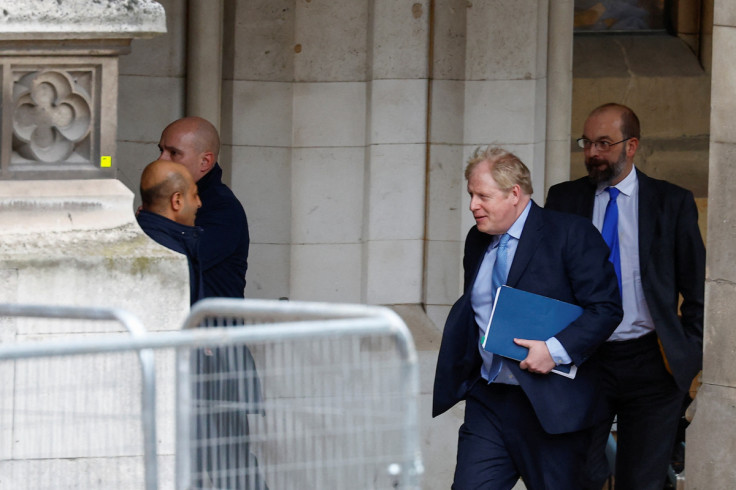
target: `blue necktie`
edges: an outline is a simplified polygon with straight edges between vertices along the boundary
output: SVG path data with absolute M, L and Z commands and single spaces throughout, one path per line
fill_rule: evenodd
M 507 275 L 507 260 L 508 262 L 507 246 L 510 236 L 507 232 L 500 237 L 496 253 L 496 259 L 492 271 L 492 296 L 494 299 L 498 288 L 506 283 Z M 502 358 L 495 354 L 492 359 L 491 366 L 489 370 L 489 381 L 493 381 L 498 375 L 502 366 Z
M 495 295 L 498 288 L 506 283 L 507 273 L 507 247 L 510 236 L 507 232 L 500 237 L 500 238 L 496 253 L 496 259 L 492 271 L 492 295 L 495 299 Z
M 619 240 L 618 233 L 618 208 L 616 200 L 620 192 L 616 187 L 609 187 L 606 189 L 609 193 L 610 198 L 605 211 L 603 225 L 601 233 L 610 250 L 609 261 L 613 264 L 618 280 L 619 291 L 622 292 L 622 285 Z

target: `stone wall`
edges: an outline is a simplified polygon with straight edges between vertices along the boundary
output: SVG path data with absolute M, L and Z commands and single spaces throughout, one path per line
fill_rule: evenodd
M 160 0 L 166 12 L 166 34 L 151 39 L 133 40 L 130 53 L 119 60 L 119 78 L 117 152 L 119 162 L 116 177 L 136 194 L 135 205 L 140 203 L 138 186 L 143 168 L 160 156 L 157 146 L 161 132 L 168 123 L 184 115 L 185 58 L 186 0 Z
M 225 2 L 222 110 L 223 167 L 249 218 L 251 241 L 246 297 L 417 305 L 410 326 L 420 344 L 434 346 L 423 354 L 421 417 L 425 450 L 429 453 L 427 483 L 448 488 L 454 465 L 454 443 L 437 447 L 434 435 L 455 439 L 463 408 L 430 422 L 431 388 L 440 330 L 450 306 L 461 293 L 462 242 L 472 224 L 463 177 L 464 162 L 477 145 L 497 144 L 516 152 L 532 169 L 538 202 L 543 202 L 546 75 L 547 4 L 536 0 L 497 2 L 375 0 L 371 2 L 249 1 Z M 120 178 L 135 191 L 142 167 L 157 156 L 156 143 L 163 126 L 184 114 L 186 1 L 165 0 L 168 34 L 152 41 L 134 41 L 131 54 L 121 61 L 119 138 Z
M 543 173 L 546 13 L 544 2 L 526 1 L 502 9 L 494 4 L 473 6 L 456 0 L 447 0 L 433 6 L 425 2 L 346 2 L 327 11 L 315 3 L 290 1 L 225 3 L 222 121 L 222 164 L 249 217 L 252 240 L 247 294 L 251 297 L 426 305 L 430 317 L 439 325 L 459 293 L 461 243 L 472 221 L 466 206 L 462 170 L 468 154 L 477 146 L 492 143 L 509 147 L 530 165 L 542 201 Z M 131 54 L 121 60 L 119 153 L 126 166 L 119 171 L 119 178 L 135 191 L 140 169 L 157 155 L 156 144 L 162 127 L 183 114 L 186 3 L 181 0 L 162 1 L 167 11 L 168 35 L 149 41 L 134 41 Z M 518 30 L 487 36 L 517 24 Z
M 693 421 L 687 431 L 687 447 L 686 466 L 687 488 L 691 490 L 730 488 L 736 480 L 736 468 L 733 463 L 736 452 L 736 430 L 733 422 L 736 417 L 736 371 L 733 354 L 736 349 L 736 334 L 733 327 L 736 272 L 733 243 L 736 238 L 736 229 L 734 225 L 734 188 L 736 181 L 733 163 L 736 152 L 736 126 L 733 119 L 736 101 L 733 95 L 736 84 L 736 71 L 730 60 L 736 41 L 736 5 L 727 1 L 716 0 L 714 9 L 712 97 L 715 102 L 711 108 L 710 165 L 709 187 L 708 248 L 706 267 L 706 300 L 703 383 L 697 397 L 697 407 Z
M 110 179 L 75 181 L 0 181 L 0 281 L 0 303 L 54 305 L 121 309 L 134 314 L 150 332 L 179 329 L 189 309 L 188 269 L 185 257 L 158 245 L 141 232 L 132 213 L 133 194 L 118 181 Z M 86 480 L 85 488 L 139 488 L 142 477 L 142 435 L 139 417 L 140 397 L 139 367 L 135 354 L 80 356 L 68 359 L 33 359 L 29 362 L 2 361 L 0 368 L 4 380 L 0 397 L 0 488 L 54 488 Z M 120 323 L 94 320 L 59 321 L 6 317 L 0 318 L 0 344 L 21 344 L 32 341 L 68 341 L 106 335 L 129 335 Z M 174 434 L 173 420 L 174 380 L 173 356 L 157 358 L 159 378 L 156 403 L 161 417 L 158 424 L 158 445 L 164 482 L 170 482 L 173 474 Z

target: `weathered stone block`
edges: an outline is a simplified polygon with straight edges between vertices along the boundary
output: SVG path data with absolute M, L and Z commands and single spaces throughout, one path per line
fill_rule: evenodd
M 734 385 L 722 386 L 706 383 L 701 386 L 696 399 L 697 407 L 694 418 L 687 431 L 685 476 L 688 490 L 710 490 L 730 487 L 736 480 L 736 466 L 733 459 L 736 452 L 736 426 L 733 422 L 736 417 L 736 389 Z
M 369 2 L 349 2 L 329 3 L 305 1 L 297 3 L 293 37 L 295 57 L 294 62 L 294 80 L 302 82 L 332 82 L 365 81 L 367 77 Z
M 381 79 L 426 79 L 428 67 L 426 60 L 426 54 L 428 50 L 429 37 L 430 3 L 426 0 L 379 0 L 374 2 L 373 26 L 372 67 L 372 76 L 374 80 Z
M 369 165 L 366 173 L 369 185 L 365 196 L 367 203 L 367 227 L 363 233 L 363 237 L 370 240 L 413 239 L 420 239 L 424 236 L 425 224 L 425 190 L 424 180 L 426 161 L 426 146 L 421 144 L 391 145 L 373 145 L 369 150 Z
M 736 220 L 726 210 L 736 209 L 736 197 L 732 191 L 736 183 L 736 169 L 733 164 L 736 158 L 736 144 L 724 144 L 713 141 L 711 145 L 710 156 L 711 161 L 709 179 L 709 209 L 722 211 L 711 212 L 708 217 L 707 279 L 714 281 L 725 281 L 736 284 L 736 271 L 733 266 L 736 261 L 736 251 L 733 245 L 736 240 Z
M 736 315 L 736 304 L 733 300 L 736 295 L 736 284 L 731 282 L 708 280 L 706 284 L 705 300 L 707 307 L 705 318 L 706 322 L 704 331 L 703 348 L 704 355 L 703 368 L 703 382 L 708 383 L 736 387 L 736 337 L 732 332 L 733 319 Z

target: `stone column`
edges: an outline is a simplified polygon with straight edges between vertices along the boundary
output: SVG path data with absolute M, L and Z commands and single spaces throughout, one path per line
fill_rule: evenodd
M 736 451 L 736 375 L 736 330 L 733 325 L 736 314 L 736 250 L 733 245 L 736 240 L 736 199 L 733 190 L 736 186 L 736 167 L 732 164 L 736 158 L 736 125 L 733 115 L 736 110 L 736 100 L 733 96 L 736 85 L 736 68 L 731 61 L 731 54 L 736 48 L 736 4 L 726 0 L 716 0 L 714 13 L 712 72 L 712 88 L 709 181 L 707 270 L 706 275 L 704 353 L 703 383 L 696 398 L 697 407 L 694 418 L 687 432 L 686 461 L 687 490 L 726 488 L 732 488 L 736 477 L 734 458 Z
M 186 98 L 186 112 L 188 116 L 200 116 L 212 122 L 219 131 L 221 123 L 222 49 L 223 7 L 222 0 L 189 0 L 188 4 L 187 47 L 187 75 Z
M 121 165 L 115 158 L 117 117 L 118 57 L 128 52 L 133 37 L 149 37 L 166 31 L 163 6 L 151 0 L 70 1 L 14 0 L 0 10 L 0 303 L 122 308 L 138 317 L 149 330 L 170 330 L 179 328 L 189 309 L 188 269 L 185 257 L 159 246 L 142 233 L 133 216 L 133 194 L 114 178 Z M 107 435 L 135 435 L 138 425 L 124 423 L 125 417 L 113 417 L 101 433 L 82 441 L 67 436 L 70 427 L 90 427 L 89 421 L 52 389 L 61 380 L 85 393 L 84 380 L 69 380 L 67 372 L 55 372 L 53 376 L 26 380 L 12 364 L 3 362 L 4 395 L 2 429 L 0 433 L 0 473 L 6 488 L 35 488 L 37 481 L 53 481 L 56 487 L 76 487 L 74 475 L 93 475 L 100 487 L 109 488 L 116 470 L 125 467 L 132 480 L 142 472 L 142 451 L 108 449 L 102 450 L 89 441 L 104 440 Z M 30 340 L 65 340 L 100 334 L 118 334 L 122 329 L 95 320 L 69 329 L 52 322 L 3 318 L 0 322 L 0 343 L 20 343 Z M 173 358 L 157 359 L 159 372 L 168 373 L 158 385 L 159 464 L 163 475 L 173 475 Z M 68 372 L 106 372 L 104 393 L 95 393 L 95 403 L 116 408 L 132 396 L 119 388 L 132 367 L 118 361 L 112 366 L 101 357 L 70 359 Z M 46 404 L 67 415 L 63 423 L 49 418 L 45 430 L 22 422 L 29 417 L 29 386 L 47 395 Z M 47 446 L 52 428 L 63 432 L 63 444 Z M 34 366 L 47 367 L 47 359 L 34 359 Z M 171 488 L 172 481 L 161 481 L 161 488 Z
M 545 169 L 545 181 L 544 189 L 538 189 L 537 200 L 540 205 L 544 202 L 548 188 L 559 182 L 570 180 L 570 134 L 572 98 L 573 14 L 574 0 L 558 0 L 549 3 L 548 32 L 547 87 L 547 107 Z
M 41 0 L 18 0 L 4 6 L 0 20 L 0 92 L 3 100 L 0 115 L 0 179 L 115 178 L 118 163 L 115 158 L 115 136 L 117 124 L 117 95 L 118 57 L 128 52 L 133 37 L 149 37 L 166 31 L 163 6 L 151 0 L 124 0 L 103 3 L 84 0 L 67 0 L 63 2 L 45 2 Z

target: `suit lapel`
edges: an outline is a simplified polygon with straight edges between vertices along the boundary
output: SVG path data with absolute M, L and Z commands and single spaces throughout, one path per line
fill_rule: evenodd
M 638 192 L 638 216 L 639 220 L 638 227 L 639 255 L 641 272 L 644 272 L 648 263 L 655 230 L 658 217 L 658 203 L 659 199 L 656 195 L 656 190 L 652 183 L 651 179 L 637 169 L 637 175 L 639 187 Z
M 586 192 L 580 193 L 580 202 L 579 207 L 582 216 L 592 220 L 594 208 L 595 198 L 596 186 L 590 183 L 586 178 L 585 184 L 586 186 Z
M 529 263 L 543 236 L 543 230 L 544 224 L 542 218 L 542 209 L 532 201 L 531 209 L 523 228 L 522 232 L 507 279 L 507 284 L 512 287 L 516 287 L 518 283 Z
M 473 242 L 474 244 L 467 252 L 470 256 L 467 263 L 472 267 L 473 272 L 466 285 L 466 292 L 470 291 L 475 281 L 486 252 L 493 238 L 494 237 L 476 230 L 478 234 L 477 240 Z

